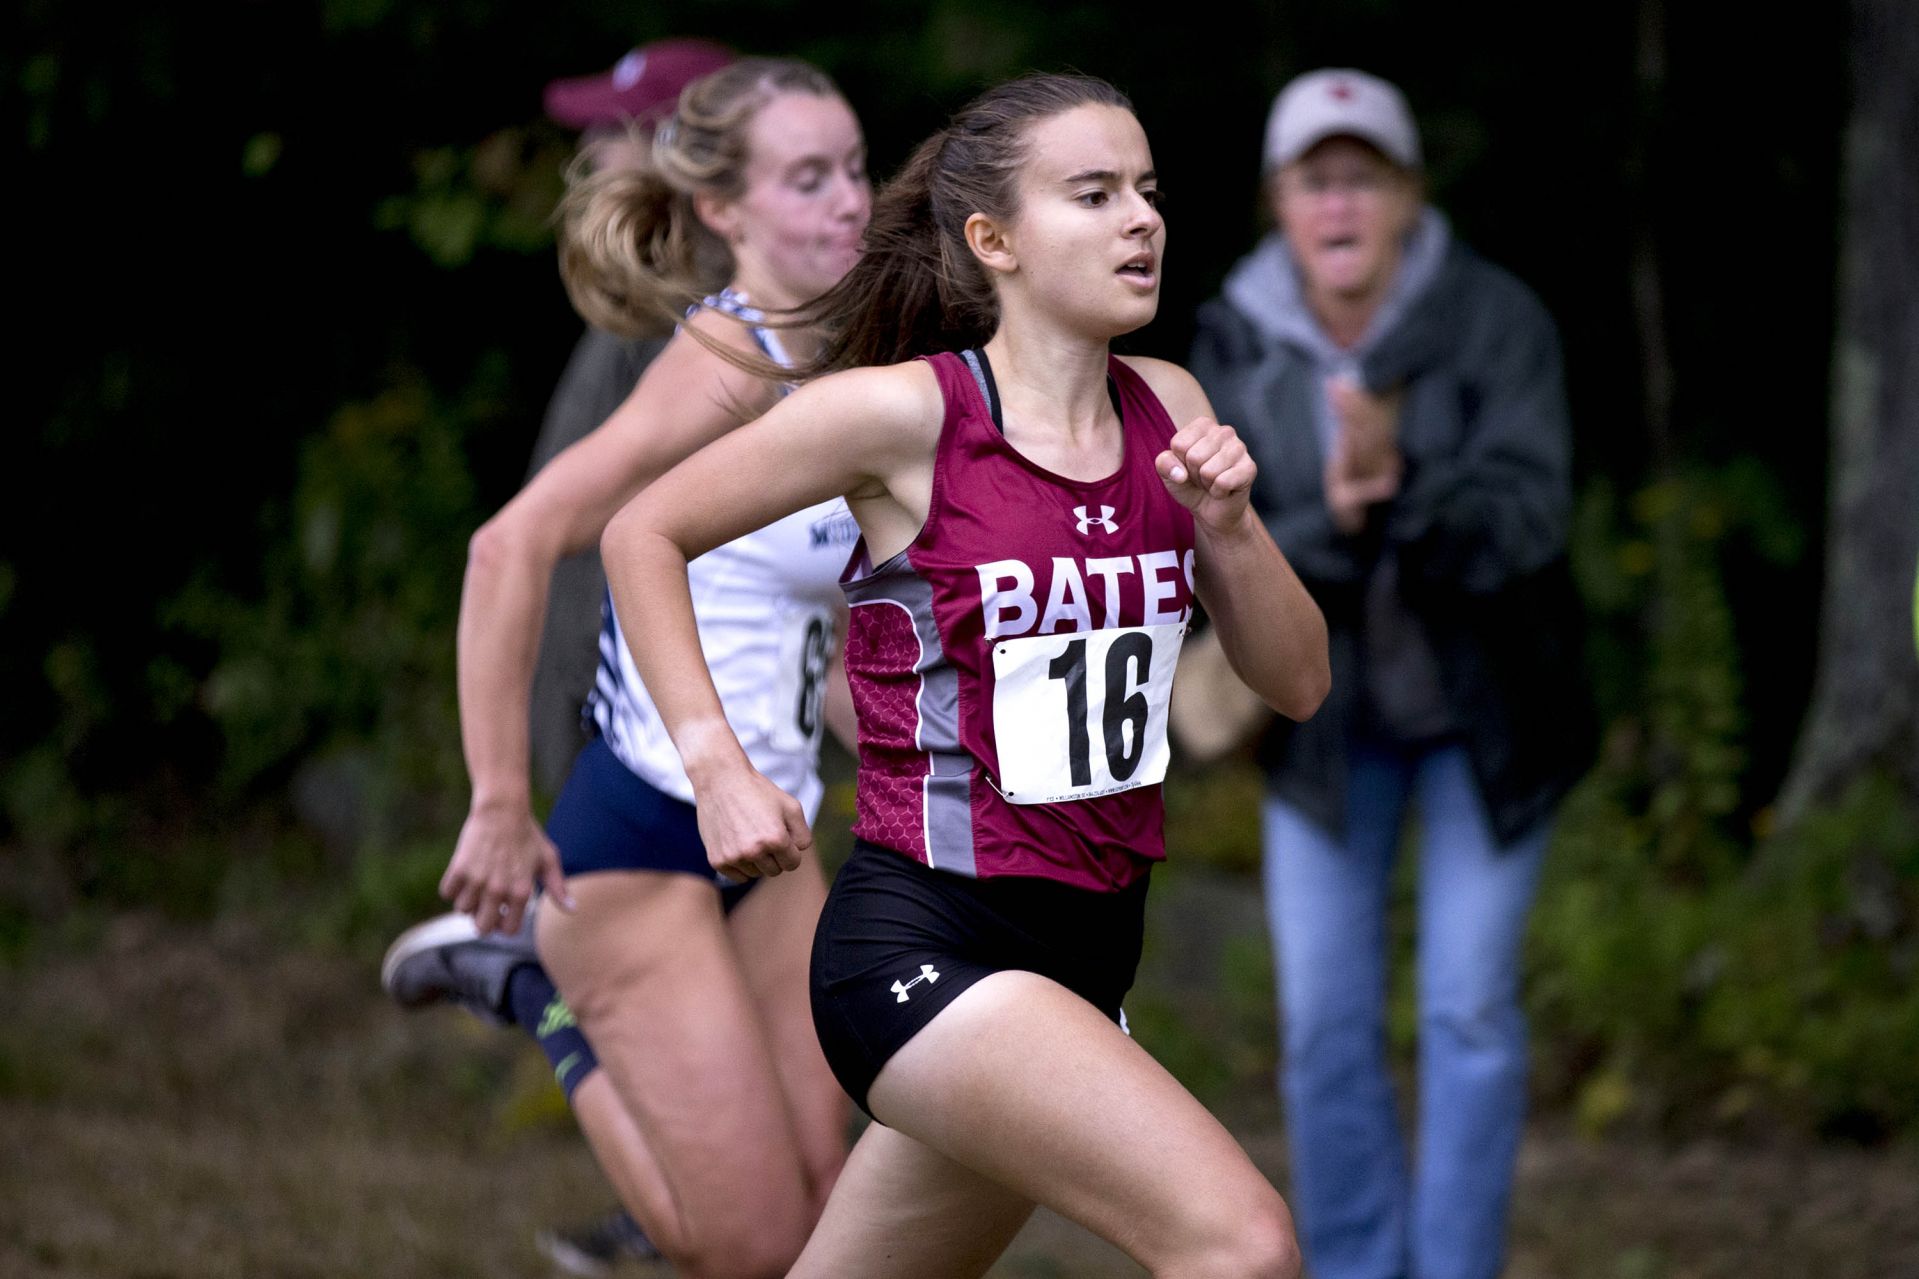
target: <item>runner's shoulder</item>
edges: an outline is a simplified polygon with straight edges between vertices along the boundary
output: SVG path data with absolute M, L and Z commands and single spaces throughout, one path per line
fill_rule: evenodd
M 1210 402 L 1196 378 L 1182 366 L 1167 360 L 1143 356 L 1124 355 L 1116 357 L 1142 378 L 1158 398 L 1177 427 L 1182 427 L 1196 418 L 1214 416 Z
M 892 365 L 854 368 L 830 374 L 802 387 L 794 398 L 822 407 L 864 446 L 884 451 L 930 448 L 937 441 L 944 416 L 944 403 L 936 375 L 925 361 L 914 360 Z

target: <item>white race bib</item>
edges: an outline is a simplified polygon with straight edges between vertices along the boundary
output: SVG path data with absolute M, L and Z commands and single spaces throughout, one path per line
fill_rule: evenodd
M 1002 796 L 1015 804 L 1055 803 L 1110 795 L 1162 781 L 1169 762 L 1167 714 L 1175 668 L 1186 625 L 1172 623 L 1000 640 L 993 644 L 995 680 L 993 714 Z
M 780 618 L 780 649 L 769 711 L 769 739 L 774 748 L 788 753 L 809 750 L 821 738 L 825 685 L 834 643 L 834 617 L 825 609 L 795 607 L 784 611 Z

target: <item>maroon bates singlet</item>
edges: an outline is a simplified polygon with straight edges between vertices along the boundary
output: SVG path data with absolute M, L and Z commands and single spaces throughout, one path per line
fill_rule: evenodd
M 851 607 L 845 662 L 861 726 L 855 835 L 943 870 L 967 876 L 1033 875 L 1097 890 L 1124 888 L 1164 856 L 1162 780 L 1167 763 L 1166 712 L 1180 640 L 1193 613 L 1194 533 L 1192 516 L 1166 492 L 1153 464 L 1176 428 L 1145 381 L 1117 359 L 1109 360 L 1123 427 L 1124 461 L 1106 478 L 1081 483 L 1049 472 L 1017 453 L 994 424 L 978 376 L 958 354 L 928 356 L 945 400 L 926 525 L 906 550 L 875 568 L 861 542 L 841 584 Z

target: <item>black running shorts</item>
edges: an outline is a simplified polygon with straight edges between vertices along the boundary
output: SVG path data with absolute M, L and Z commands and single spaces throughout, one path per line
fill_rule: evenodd
M 868 1115 L 867 1093 L 885 1062 L 959 994 L 990 973 L 1017 969 L 1044 975 L 1078 994 L 1124 1028 L 1120 1004 L 1134 981 L 1141 947 L 1147 876 L 1118 892 L 1099 892 L 1044 879 L 1007 876 L 975 879 L 930 868 L 906 855 L 859 840 L 834 882 L 817 929 L 811 963 L 811 998 L 816 1028 L 828 1062 L 847 1093 Z

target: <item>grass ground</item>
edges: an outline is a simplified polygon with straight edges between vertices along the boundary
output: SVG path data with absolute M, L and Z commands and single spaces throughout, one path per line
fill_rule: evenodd
M 364 1279 L 537 1276 L 548 1273 L 530 1242 L 537 1226 L 589 1216 L 611 1202 L 529 1045 L 448 1010 L 404 1016 L 378 997 L 375 956 L 289 947 L 264 922 L 239 920 L 197 930 L 136 914 L 115 918 L 85 944 L 36 954 L 5 978 L 0 1055 L 0 1278 L 153 1279 L 354 1276 Z M 1909 1279 L 1919 1275 L 1919 1163 L 1910 1150 L 1580 1138 L 1549 1117 L 1533 1125 L 1521 1161 L 1509 1279 Z M 1170 876 L 1155 906 L 1155 936 L 1206 918 L 1210 947 L 1153 945 L 1142 974 L 1141 1000 L 1164 1011 L 1206 988 L 1229 993 L 1193 1007 L 1215 1029 L 1258 1025 L 1259 1011 L 1237 1006 L 1218 972 L 1257 954 L 1257 913 L 1241 880 Z M 1274 1180 L 1284 1185 L 1284 1139 L 1262 1073 L 1266 1045 L 1242 1044 L 1221 1053 L 1210 1097 Z M 1066 1279 L 1142 1272 L 1070 1223 L 1039 1216 L 994 1272 L 1003 1279 Z M 1161 1018 L 1168 1052 L 1204 1074 L 1206 1052 Z

